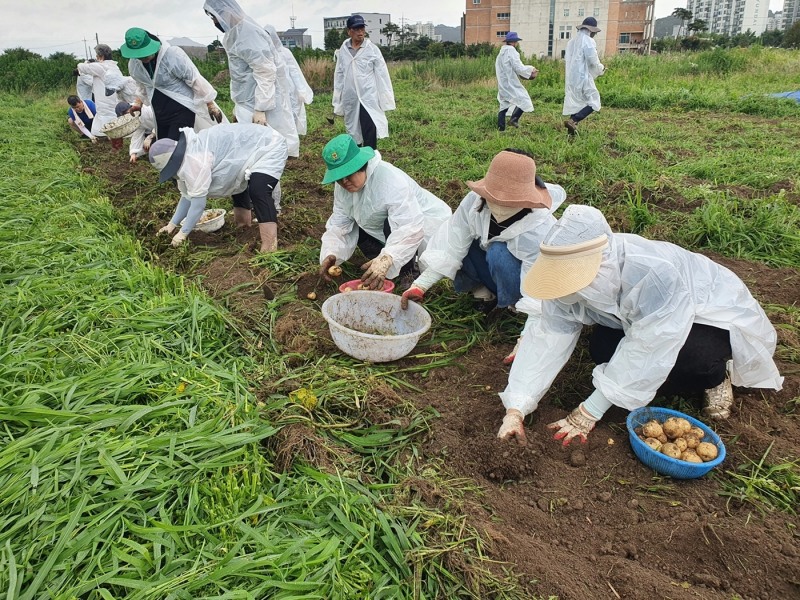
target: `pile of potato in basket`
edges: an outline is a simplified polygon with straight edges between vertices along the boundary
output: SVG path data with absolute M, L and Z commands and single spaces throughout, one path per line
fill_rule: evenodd
M 694 426 L 686 419 L 678 417 L 670 417 L 662 423 L 656 420 L 651 420 L 635 429 L 636 435 L 652 449 L 672 458 L 694 463 L 710 462 L 718 456 L 718 449 L 715 444 L 702 441 L 706 434 L 701 427 Z

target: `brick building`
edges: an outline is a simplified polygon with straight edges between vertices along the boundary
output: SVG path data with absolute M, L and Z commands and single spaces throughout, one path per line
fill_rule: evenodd
M 511 0 L 466 0 L 466 8 L 464 16 L 462 33 L 465 44 L 490 43 L 498 45 L 502 43 L 506 33 L 512 29 L 510 20 Z

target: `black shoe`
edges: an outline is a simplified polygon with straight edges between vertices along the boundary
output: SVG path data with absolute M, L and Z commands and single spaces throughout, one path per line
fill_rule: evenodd
M 473 306 L 475 310 L 485 315 L 489 315 L 497 306 L 497 299 L 488 301 L 480 300 L 474 302 Z
M 519 128 L 519 123 L 517 120 L 511 119 L 507 124 L 515 128 Z
M 572 119 L 564 120 L 564 125 L 567 130 L 569 135 L 573 136 L 577 134 L 577 124 Z

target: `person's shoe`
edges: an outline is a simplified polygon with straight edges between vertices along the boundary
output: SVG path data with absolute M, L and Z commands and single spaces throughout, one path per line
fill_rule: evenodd
M 726 376 L 725 380 L 717 386 L 704 392 L 704 407 L 702 410 L 703 415 L 714 420 L 726 420 L 730 415 L 730 410 L 733 403 L 733 392 L 731 382 L 729 376 Z
M 517 120 L 511 119 L 510 121 L 509 119 L 508 125 L 509 125 L 515 128 L 519 128 L 519 123 Z
M 485 286 L 482 285 L 474 289 L 473 289 L 471 293 L 476 300 L 487 302 L 494 301 L 496 300 L 496 295 L 490 290 Z
M 567 130 L 569 135 L 573 136 L 577 134 L 577 123 L 572 120 L 573 119 L 569 119 L 564 121 L 564 125 Z

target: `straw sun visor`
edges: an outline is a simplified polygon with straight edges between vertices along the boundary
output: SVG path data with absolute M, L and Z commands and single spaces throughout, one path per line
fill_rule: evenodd
M 567 246 L 549 246 L 541 243 L 539 256 L 527 274 L 523 283 L 523 291 L 531 297 L 543 300 L 557 299 L 579 291 L 589 285 L 597 275 L 602 261 L 603 251 L 608 245 L 608 237 L 604 235 L 587 241 Z

